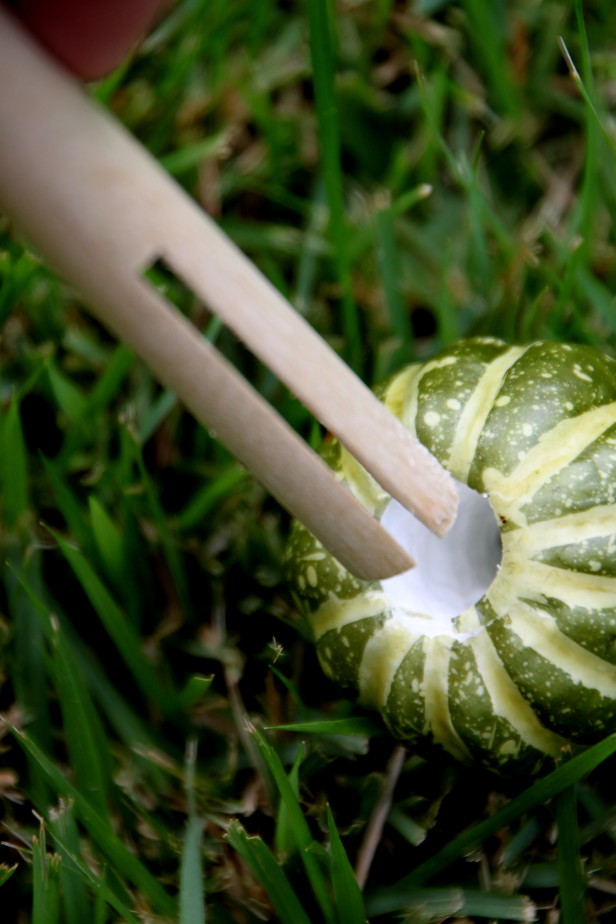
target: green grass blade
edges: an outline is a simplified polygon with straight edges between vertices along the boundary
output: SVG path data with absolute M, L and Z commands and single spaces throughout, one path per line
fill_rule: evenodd
M 378 721 L 369 717 L 349 717 L 349 718 L 326 720 L 320 720 L 271 726 L 272 730 L 283 730 L 309 734 L 330 735 L 346 735 L 350 736 L 363 735 L 370 737 L 381 737 L 385 735 L 385 729 Z
M 116 347 L 93 388 L 87 397 L 84 412 L 86 416 L 90 418 L 104 410 L 118 395 L 124 381 L 135 363 L 134 355 L 125 344 L 121 344 Z
M 51 359 L 47 366 L 47 373 L 52 392 L 57 405 L 70 423 L 75 424 L 82 420 L 87 406 L 86 396 L 67 376 L 56 367 Z
M 392 211 L 389 207 L 377 210 L 374 219 L 375 225 L 376 253 L 383 293 L 391 324 L 391 329 L 400 345 L 408 351 L 413 339 L 409 310 L 400 288 L 401 274 L 400 254 L 396 239 Z
M 312 924 L 279 863 L 267 846 L 259 837 L 250 837 L 238 821 L 232 821 L 226 835 L 227 840 L 242 858 L 267 893 L 282 924 Z
M 584 827 L 581 837 L 582 844 L 586 843 L 598 834 L 604 834 L 611 839 L 612 843 L 616 844 L 616 829 L 614 825 L 615 815 L 614 807 L 610 808 L 603 797 L 589 783 L 585 782 L 577 785 L 577 793 L 578 801 L 583 810 L 591 819 L 590 823 Z
M 170 524 L 161 505 L 154 485 L 145 465 L 141 448 L 135 439 L 133 443 L 134 456 L 145 490 L 151 515 L 157 530 L 158 535 L 170 573 L 184 613 L 191 612 L 190 595 L 188 589 L 188 583 L 183 564 L 171 532 Z
M 462 903 L 459 914 L 468 917 L 471 921 L 478 917 L 501 921 L 528 922 L 536 920 L 536 909 L 534 903 L 525 895 L 511 895 L 463 889 L 462 894 Z
M 333 18 L 329 0 L 312 0 L 307 4 L 310 32 L 310 42 L 316 110 L 323 164 L 323 174 L 330 215 L 330 238 L 334 248 L 339 279 L 343 294 L 343 320 L 349 363 L 356 372 L 360 373 L 362 362 L 362 348 L 358 314 L 352 291 L 348 246 L 349 229 L 345 215 L 340 149 L 339 115 L 336 99 L 333 28 Z
M 154 702 L 168 715 L 175 707 L 174 699 L 169 697 L 169 691 L 164 688 L 141 649 L 141 640 L 90 565 L 83 555 L 56 533 L 52 533 L 69 564 L 104 626 L 131 672 L 133 677 L 145 696 Z
M 105 893 L 103 888 L 104 882 L 101 887 L 99 887 L 96 893 L 92 919 L 93 917 L 92 924 L 106 924 L 107 920 L 107 913 Z M 133 915 L 129 911 L 130 917 L 124 916 L 130 921 Z
M 416 846 L 424 842 L 426 835 L 426 829 L 423 825 L 419 823 L 400 807 L 394 805 L 390 810 L 387 819 L 388 823 L 411 845 Z
M 597 162 L 603 153 L 599 147 L 600 131 L 611 141 L 612 162 L 615 151 L 612 138 L 606 128 L 597 108 L 591 59 L 582 7 L 579 0 L 575 0 L 574 4 L 578 36 L 582 59 L 582 76 L 581 87 L 586 102 L 585 153 L 584 173 L 580 194 L 580 221 L 579 232 L 583 239 L 581 246 L 582 254 L 576 256 L 581 262 L 581 256 L 585 256 L 584 264 L 588 265 L 589 257 L 588 248 L 592 239 L 593 226 L 596 219 L 598 200 L 601 194 L 599 183 L 600 174 L 597 169 Z
M 89 907 L 87 880 L 67 857 L 69 852 L 77 858 L 80 854 L 79 835 L 72 802 L 62 801 L 59 807 L 51 813 L 48 821 L 50 833 L 54 841 L 55 846 L 62 859 L 62 866 L 60 876 L 61 893 L 64 916 L 63 924 L 81 924 L 88 919 Z M 61 842 L 63 849 L 58 846 Z
M 334 903 L 338 918 L 338 924 L 361 924 L 366 921 L 366 913 L 362 894 L 342 842 L 329 805 L 327 805 L 327 815 L 331 857 L 331 874 Z
M 12 876 L 18 868 L 18 864 L 14 864 L 13 866 L 8 866 L 5 864 L 0 864 L 0 887 L 6 883 Z
M 52 648 L 55 684 L 61 708 L 66 742 L 75 776 L 76 785 L 104 820 L 110 823 L 108 800 L 112 787 L 112 771 L 109 758 L 107 741 L 90 697 L 89 691 L 80 672 L 70 645 L 57 621 L 52 620 Z
M 31 253 L 25 252 L 13 258 L 7 253 L 0 253 L 0 325 L 2 325 L 22 296 L 27 294 L 28 287 L 39 269 L 38 262 Z
M 585 903 L 586 882 L 580 855 L 580 834 L 577 813 L 577 798 L 576 787 L 572 785 L 561 792 L 556 799 L 556 819 L 558 832 L 557 853 L 557 863 L 559 878 L 560 907 L 562 924 L 576 924 L 587 919 Z
M 566 44 L 562 36 L 559 41 L 562 53 L 572 78 L 575 82 L 584 101 L 597 126 L 601 131 L 608 142 L 614 153 L 616 153 L 616 145 L 613 137 L 596 107 L 592 92 L 587 87 L 575 64 Z M 585 35 L 583 35 L 583 54 L 585 62 L 588 61 L 588 47 L 586 42 Z M 586 80 L 588 83 L 588 78 L 590 71 L 586 69 Z M 576 10 L 580 9 L 576 3 Z
M 52 652 L 51 671 L 62 714 L 66 742 L 77 784 L 104 819 L 110 822 L 107 804 L 107 797 L 112 788 L 112 771 L 108 753 L 108 744 L 79 666 L 79 660 L 56 617 L 50 614 L 45 604 L 22 578 L 18 576 L 23 589 L 37 614 Z
M 401 890 L 394 887 L 390 889 L 382 889 L 372 895 L 367 903 L 371 916 L 380 916 L 402 911 L 401 921 L 410 924 L 429 924 L 456 916 L 475 921 L 479 918 L 503 921 L 528 922 L 536 920 L 536 910 L 534 904 L 526 895 L 509 895 L 496 892 L 483 892 L 455 887 L 429 888 Z
M 405 924 L 432 924 L 432 922 L 447 920 L 460 913 L 463 903 L 462 890 L 457 888 L 423 889 L 419 890 L 397 891 L 395 887 L 391 890 L 381 890 L 369 899 L 368 906 L 371 915 L 379 916 L 394 912 L 402 912 L 399 919 Z
M 272 775 L 288 813 L 290 825 L 294 833 L 295 842 L 317 901 L 327 924 L 335 924 L 336 915 L 323 873 L 312 852 L 313 839 L 307 822 L 279 757 L 273 748 L 257 731 L 253 731 L 253 737 Z
M 91 729 L 96 731 L 97 744 L 99 755 L 105 763 L 108 749 L 108 743 L 90 699 L 90 689 L 98 701 L 100 710 L 105 713 L 108 723 L 129 748 L 135 751 L 154 752 L 157 746 L 155 739 L 145 724 L 116 690 L 87 649 L 79 647 L 78 638 L 65 639 L 69 658 L 74 662 L 74 670 L 83 678 L 88 677 L 88 689 L 80 697 L 82 705 L 87 702 Z M 50 641 L 54 638 L 54 632 L 47 608 L 43 602 L 18 574 L 17 576 L 32 605 L 38 612 L 40 624 Z M 165 786 L 165 778 L 160 769 L 152 761 L 145 761 L 142 765 L 145 772 L 154 787 L 159 791 L 163 791 Z M 195 696 L 197 686 L 200 694 L 211 685 L 211 678 L 192 677 L 191 692 Z M 110 778 L 111 771 L 107 768 L 106 775 Z M 65 627 L 60 637 L 64 637 L 66 631 Z
M 177 523 L 179 529 L 188 531 L 192 530 L 205 520 L 208 515 L 219 501 L 235 493 L 235 489 L 249 478 L 248 470 L 238 467 L 234 462 L 230 467 L 226 468 L 220 475 L 205 483 L 187 504 L 178 516 Z
M 201 851 L 203 828 L 203 821 L 195 815 L 189 817 L 184 836 L 180 875 L 179 918 L 179 924 L 203 924 L 206 920 L 203 875 L 201 859 Z
M 143 445 L 148 441 L 178 402 L 177 396 L 170 390 L 165 390 L 148 408 L 139 423 L 138 436 L 139 442 Z
M 48 780 L 49 784 L 59 797 L 71 800 L 74 804 L 76 814 L 94 842 L 118 871 L 144 893 L 157 913 L 173 915 L 175 907 L 175 902 L 152 875 L 130 851 L 110 827 L 98 814 L 86 798 L 75 788 L 58 768 L 32 740 L 29 736 L 12 727 L 11 732 L 24 751 L 36 761 Z
M 168 784 L 167 776 L 156 762 L 148 755 L 155 754 L 160 747 L 160 742 L 153 731 L 144 720 L 118 692 L 109 677 L 87 650 L 82 650 L 78 653 L 89 681 L 93 696 L 111 729 L 115 732 L 122 743 L 131 751 L 143 777 L 153 789 L 160 793 L 164 792 Z
M 91 548 L 92 542 L 92 530 L 80 502 L 68 485 L 59 465 L 55 462 L 42 457 L 42 463 L 48 480 L 52 488 L 57 506 L 65 520 L 73 539 L 85 550 Z
M 295 839 L 291 822 L 284 800 L 280 805 L 277 813 L 274 842 L 276 854 L 283 857 L 288 856 L 295 850 Z M 304 758 L 304 749 L 302 745 L 288 775 L 288 779 L 296 799 L 299 800 L 299 769 Z
M 513 865 L 523 853 L 536 839 L 540 834 L 541 828 L 537 818 L 533 816 L 520 829 L 505 846 L 502 852 L 502 857 L 501 862 L 504 869 Z
M 89 921 L 98 914 L 101 920 L 106 920 L 106 904 L 115 910 L 124 921 L 134 924 L 135 913 L 130 910 L 131 898 L 127 890 L 122 887 L 116 876 L 115 883 L 115 892 L 107 883 L 106 867 L 99 870 L 92 869 L 80 856 L 77 830 L 72 803 L 63 800 L 59 809 L 50 814 L 48 821 L 50 833 L 53 837 L 54 845 L 62 861 L 62 899 L 65 917 L 61 924 L 82 924 Z M 94 915 L 90 912 L 90 899 L 88 889 L 96 895 Z
M 124 563 L 125 555 L 122 536 L 118 528 L 97 498 L 91 494 L 89 501 L 89 509 L 93 535 L 103 564 L 109 577 L 115 585 L 119 585 L 125 573 Z
M 61 862 L 60 858 L 56 853 L 51 855 L 47 853 L 44 825 L 41 823 L 38 836 L 32 837 L 32 879 L 33 883 L 32 898 L 32 911 L 31 924 L 60 924 L 59 882 L 60 866 Z
M 179 924 L 205 924 L 206 918 L 202 856 L 203 821 L 196 813 L 194 783 L 197 750 L 195 741 L 189 741 L 185 764 L 186 789 L 188 808 L 188 821 L 185 829 L 180 871 Z
M 455 838 L 443 848 L 401 880 L 397 885 L 412 886 L 420 885 L 469 851 L 478 846 L 488 837 L 494 834 L 500 829 L 506 827 L 522 815 L 531 811 L 557 795 L 595 768 L 616 752 L 616 735 L 611 735 L 586 751 L 572 758 L 545 777 L 539 780 L 488 819 L 476 825 Z
M 518 117 L 521 110 L 521 99 L 509 65 L 509 59 L 506 48 L 505 29 L 505 11 L 499 4 L 495 4 L 488 0 L 465 0 L 464 6 L 469 17 L 471 38 L 477 45 L 480 59 L 484 68 L 488 86 L 491 90 L 500 116 Z
M 525 873 L 522 885 L 525 888 L 531 889 L 538 888 L 556 888 L 559 884 L 559 875 L 556 863 L 552 862 L 530 864 Z
M 338 232 L 344 225 L 344 201 L 340 153 L 339 113 L 336 99 L 333 24 L 331 7 L 328 0 L 313 0 L 308 6 L 311 54 L 316 108 L 323 163 L 323 171 L 332 227 Z
M 229 142 L 230 133 L 228 128 L 224 128 L 216 133 L 187 146 L 174 151 L 160 158 L 161 165 L 173 176 L 178 177 L 196 167 L 202 167 L 203 163 L 210 159 L 216 159 L 221 156 Z
M 20 418 L 18 399 L 13 398 L 3 422 L 2 439 L 0 443 L 1 507 L 4 528 L 11 531 L 23 522 L 29 508 L 28 467 L 26 450 Z
M 525 895 L 506 895 L 496 892 L 479 892 L 474 890 L 446 886 L 442 888 L 426 889 L 414 889 L 406 892 L 384 889 L 374 895 L 369 903 L 370 912 L 374 915 L 381 915 L 399 911 L 403 913 L 400 919 L 404 924 L 425 924 L 462 917 L 466 920 L 475 921 L 479 918 L 487 918 L 491 920 L 523 922 L 536 920 L 536 909 L 534 903 Z M 583 924 L 581 918 L 577 924 Z
M 189 677 L 179 694 L 179 699 L 181 706 L 184 710 L 188 710 L 197 703 L 202 700 L 211 688 L 214 679 L 214 675 L 207 675 L 196 674 Z
M 304 315 L 309 311 L 319 266 L 319 258 L 314 248 L 307 246 L 301 250 L 297 264 L 295 290 L 292 300 L 298 311 Z M 307 240 L 311 239 L 322 240 L 326 227 L 327 220 L 326 193 L 324 184 L 321 179 L 316 184 L 315 192 L 311 199 L 304 230 L 304 235 Z
M 6 561 L 5 586 L 8 605 L 8 613 L 13 630 L 13 637 L 9 661 L 10 675 L 18 702 L 28 720 L 29 732 L 39 745 L 47 749 L 51 747 L 52 742 L 49 691 L 49 667 L 45 649 L 44 631 L 33 598 L 42 585 L 40 553 L 23 552 L 19 549 L 10 548 Z M 29 785 L 34 801 L 45 803 L 48 797 L 47 784 L 36 763 L 28 757 Z

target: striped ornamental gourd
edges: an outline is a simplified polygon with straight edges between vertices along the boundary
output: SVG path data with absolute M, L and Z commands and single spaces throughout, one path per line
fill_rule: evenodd
M 589 347 L 540 341 L 520 348 L 486 337 L 459 342 L 430 361 L 405 368 L 378 390 L 380 398 L 453 474 L 456 479 L 488 497 L 498 523 L 500 564 L 478 600 L 443 622 L 391 599 L 387 582 L 364 582 L 348 573 L 300 523 L 294 523 L 286 552 L 287 575 L 300 610 L 307 620 L 325 673 L 339 684 L 356 692 L 361 704 L 378 709 L 394 737 L 425 754 L 436 744 L 457 758 L 497 770 L 536 772 L 545 761 L 597 740 L 616 729 L 616 361 Z M 329 441 L 321 451 L 330 466 L 374 515 L 382 519 L 392 500 L 337 441 Z M 434 577 L 435 584 L 459 579 L 465 564 L 452 561 Z M 473 536 L 460 545 L 474 546 Z

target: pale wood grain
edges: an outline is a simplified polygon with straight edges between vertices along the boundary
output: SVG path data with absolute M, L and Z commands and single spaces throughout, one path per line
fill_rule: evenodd
M 384 407 L 253 265 L 120 125 L 91 102 L 86 93 L 28 38 L 5 11 L 0 12 L 0 201 L 56 269 L 78 288 L 92 309 L 118 336 L 132 347 L 153 370 L 289 510 L 303 522 L 351 571 L 367 578 L 381 578 L 411 567 L 411 559 L 336 480 L 325 466 L 258 395 L 170 304 L 140 277 L 144 270 L 160 257 L 219 315 L 366 467 L 378 482 L 434 531 L 442 535 L 456 518 L 457 494 L 450 476 Z

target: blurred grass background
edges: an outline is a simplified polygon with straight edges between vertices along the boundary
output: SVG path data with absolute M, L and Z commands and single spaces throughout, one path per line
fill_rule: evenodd
M 127 351 L 84 312 L 78 296 L 47 269 L 6 217 L 0 217 L 0 634 L 2 737 L 0 757 L 0 904 L 3 924 L 76 924 L 126 921 L 315 924 L 465 921 L 610 922 L 616 913 L 616 811 L 611 738 L 530 786 L 399 750 L 378 726 L 327 683 L 299 632 L 280 569 L 288 517 Z M 133 131 L 356 370 L 370 383 L 466 334 L 493 334 L 512 340 L 559 338 L 616 350 L 615 152 L 612 116 L 616 93 L 615 12 L 610 1 L 416 1 L 180 0 L 135 56 L 90 91 Z M 298 404 L 177 281 L 157 265 L 149 275 L 308 440 L 318 445 L 321 431 Z M 575 63 L 582 81 L 572 78 L 559 37 Z M 303 732 L 264 729 L 310 722 Z

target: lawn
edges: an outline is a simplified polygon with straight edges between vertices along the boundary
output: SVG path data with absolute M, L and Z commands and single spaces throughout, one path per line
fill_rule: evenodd
M 616 913 L 615 738 L 607 739 L 532 780 L 504 777 L 400 748 L 376 719 L 325 680 L 286 586 L 282 562 L 290 518 L 151 373 L 88 314 L 76 293 L 49 270 L 8 219 L 0 215 L 0 739 L 0 905 L 3 924 L 107 924 L 136 921 L 188 924 L 342 924 L 465 921 L 610 922 Z M 427 359 L 459 337 L 481 334 L 521 343 L 540 338 L 590 344 L 616 356 L 616 143 L 611 112 L 616 99 L 616 15 L 612 2 L 541 2 L 328 0 L 180 0 L 136 54 L 90 92 L 132 131 L 358 373 L 372 386 L 410 361 Z M 308 442 L 317 447 L 324 434 L 308 412 L 161 264 L 148 277 L 200 328 Z

